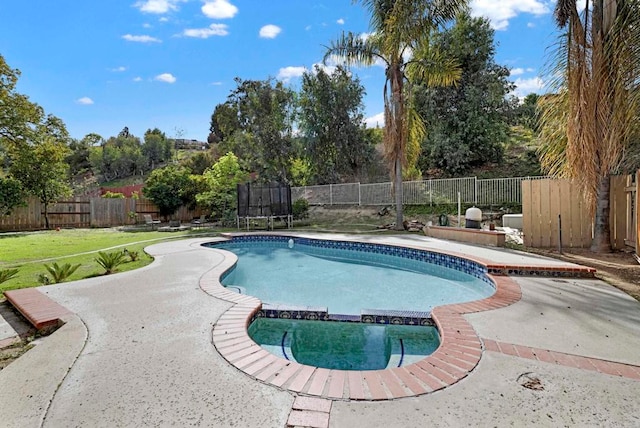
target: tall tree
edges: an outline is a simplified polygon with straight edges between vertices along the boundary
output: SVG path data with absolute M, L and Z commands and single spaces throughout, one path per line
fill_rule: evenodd
M 147 167 L 152 170 L 156 168 L 161 163 L 169 161 L 171 158 L 171 142 L 166 137 L 165 133 L 156 128 L 152 129 L 154 130 L 148 129 L 144 135 L 144 143 L 141 148 L 143 154 L 147 160 Z
M 343 67 L 337 67 L 332 74 L 327 74 L 321 67 L 316 67 L 315 72 L 307 72 L 303 75 L 301 91 L 299 97 L 299 117 L 300 129 L 306 142 L 306 153 L 311 159 L 316 181 L 321 184 L 339 182 L 345 175 L 357 175 L 362 167 L 372 157 L 373 147 L 368 144 L 364 130 L 364 118 L 362 98 L 364 94 L 364 89 L 359 80 L 355 78 Z
M 6 149 L 9 143 L 14 145 L 27 141 L 32 134 L 34 128 L 40 124 L 44 117 L 44 112 L 42 108 L 36 104 L 29 101 L 27 96 L 17 93 L 15 89 L 21 72 L 17 69 L 12 69 L 6 62 L 3 56 L 0 54 L 0 107 L 0 145 Z
M 561 0 L 556 3 L 555 16 L 557 26 L 564 31 L 557 45 L 550 76 L 555 94 L 542 97 L 539 103 L 542 110 L 542 137 L 545 144 L 542 150 L 542 165 L 550 174 L 572 178 L 580 184 L 588 200 L 590 210 L 595 216 L 594 238 L 590 249 L 594 252 L 605 252 L 611 250 L 609 220 L 610 176 L 618 170 L 625 150 L 639 135 L 640 92 L 638 86 L 640 69 L 640 2 L 633 0 L 595 0 L 587 2 L 587 6 L 580 14 L 577 0 Z
M 402 182 L 403 178 L 402 169 L 406 162 L 406 146 L 409 139 L 410 129 L 414 131 L 423 129 L 420 118 L 412 112 L 408 103 L 408 95 L 412 81 L 421 81 L 430 86 L 447 85 L 456 81 L 459 77 L 459 72 L 454 61 L 446 59 L 430 42 L 434 33 L 454 18 L 466 5 L 466 0 L 359 0 L 371 13 L 370 23 L 371 35 L 359 35 L 349 32 L 332 42 L 325 52 L 324 62 L 336 57 L 351 65 L 372 65 L 378 61 L 384 63 L 386 80 L 384 88 L 384 112 L 385 116 L 384 139 L 385 154 L 394 184 L 396 212 L 396 229 L 403 230 Z
M 436 36 L 434 42 L 441 51 L 454 58 L 460 66 L 462 74 L 455 87 L 439 88 L 431 88 L 420 85 L 415 86 L 413 96 L 416 107 L 425 121 L 428 132 L 422 144 L 424 155 L 421 159 L 421 166 L 428 168 L 438 168 L 453 176 L 463 174 L 470 168 L 480 166 L 488 162 L 500 162 L 503 154 L 503 144 L 507 141 L 509 130 L 509 118 L 512 106 L 507 97 L 515 86 L 508 80 L 509 68 L 496 64 L 495 57 L 494 31 L 490 26 L 489 20 L 485 18 L 473 18 L 467 13 L 463 13 L 458 16 L 455 25 Z
M 52 203 L 71 194 L 71 188 L 67 182 L 68 170 L 68 164 L 64 161 L 69 151 L 65 141 L 60 141 L 48 134 L 42 134 L 40 138 L 27 144 L 13 145 L 10 149 L 10 154 L 12 161 L 10 172 L 13 177 L 19 180 L 24 190 L 38 198 L 44 207 L 45 225 L 49 229 L 48 206 Z
M 295 92 L 285 87 L 282 82 L 276 82 L 272 79 L 261 81 L 235 79 L 237 88 L 231 92 L 223 107 L 217 106 L 212 116 L 211 131 L 223 140 L 220 143 L 221 151 L 232 151 L 241 159 L 244 168 L 257 173 L 262 181 L 288 181 L 289 160 L 293 152 L 292 137 L 292 129 L 295 116 Z

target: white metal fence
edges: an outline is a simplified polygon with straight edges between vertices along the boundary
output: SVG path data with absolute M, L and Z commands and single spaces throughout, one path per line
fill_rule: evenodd
M 524 177 L 489 179 L 479 179 L 471 177 L 403 182 L 403 204 L 414 205 L 457 203 L 459 193 L 461 203 L 472 203 L 477 205 L 522 204 L 521 181 L 526 180 L 547 178 L 548 177 Z M 394 203 L 393 194 L 393 184 L 389 182 L 382 183 L 364 184 L 356 183 L 295 187 L 291 188 L 292 200 L 304 198 L 312 205 L 390 205 Z

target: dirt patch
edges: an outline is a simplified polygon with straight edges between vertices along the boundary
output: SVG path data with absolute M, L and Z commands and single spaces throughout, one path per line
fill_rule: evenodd
M 30 341 L 26 340 L 21 340 L 11 345 L 0 349 L 0 370 L 3 369 L 22 355 L 34 346 Z

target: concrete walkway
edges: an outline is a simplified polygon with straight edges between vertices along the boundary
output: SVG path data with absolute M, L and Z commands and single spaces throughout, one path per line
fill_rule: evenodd
M 0 372 L 0 425 L 10 427 L 212 426 L 217 427 L 285 427 L 296 398 L 295 394 L 254 380 L 227 363 L 214 349 L 211 336 L 214 323 L 232 304 L 207 295 L 198 285 L 204 273 L 224 262 L 219 252 L 199 246 L 210 239 L 191 239 L 153 245 L 146 250 L 155 257 L 155 263 L 136 271 L 39 288 L 42 292 L 75 313 L 59 331 L 39 341 L 36 347 Z M 469 376 L 451 387 L 421 396 L 381 402 L 328 401 L 329 427 L 519 426 L 640 426 L 640 413 L 636 400 L 640 391 L 640 373 L 631 366 L 626 376 L 611 375 L 580 367 L 581 359 L 569 357 L 567 364 L 550 363 L 508 353 L 505 343 L 640 366 L 640 303 L 598 280 L 515 277 L 522 290 L 522 300 L 508 307 L 464 316 L 486 345 L 479 364 Z M 390 237 L 372 236 L 366 240 L 408 245 L 467 254 L 496 262 L 555 266 L 563 262 L 505 250 L 488 249 L 415 236 Z

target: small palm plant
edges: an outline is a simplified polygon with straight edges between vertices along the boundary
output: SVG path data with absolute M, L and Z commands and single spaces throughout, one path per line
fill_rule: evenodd
M 18 272 L 18 269 L 3 269 L 1 270 L 0 271 L 0 283 L 6 282 L 16 276 Z
M 138 260 L 139 258 L 139 253 L 136 251 L 128 251 L 128 253 L 127 253 L 129 257 L 131 262 L 134 262 Z
M 98 257 L 95 259 L 98 264 L 105 269 L 105 274 L 110 274 L 114 272 L 117 267 L 125 262 L 125 253 L 119 251 L 106 253 L 107 252 L 98 252 Z
M 74 265 L 67 263 L 63 265 L 59 265 L 55 262 L 50 265 L 44 265 L 47 270 L 51 276 L 54 283 L 60 283 L 65 281 L 69 277 L 81 266 L 80 264 Z

